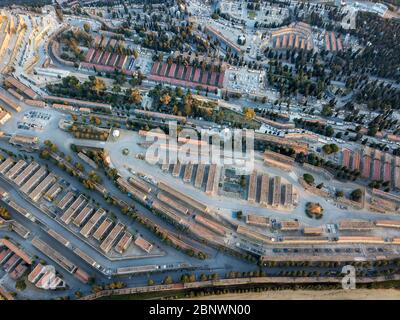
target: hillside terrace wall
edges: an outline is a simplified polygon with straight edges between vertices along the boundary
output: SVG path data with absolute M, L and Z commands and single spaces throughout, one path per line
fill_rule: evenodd
M 60 57 L 60 47 L 58 42 L 54 40 L 53 42 L 52 40 L 51 48 L 53 55 L 57 61 L 58 62 L 61 64 L 71 67 L 74 67 L 74 62 L 69 61 L 65 60 Z
M 337 203 L 342 204 L 344 205 L 353 207 L 360 210 L 364 208 L 365 206 L 365 197 L 362 197 L 363 200 L 360 202 L 353 201 L 347 198 L 343 197 L 338 197 L 336 200 Z
M 308 184 L 304 179 L 300 177 L 298 180 L 301 185 L 305 190 L 322 197 L 328 198 L 331 195 L 327 192 L 321 189 L 319 189 L 314 186 Z
M 293 166 L 289 164 L 283 163 L 279 161 L 268 158 L 264 158 L 264 164 L 267 164 L 265 165 L 275 167 L 283 171 L 289 172 L 292 171 Z
M 214 280 L 210 280 L 198 282 L 184 283 L 179 283 L 167 285 L 161 285 L 127 288 L 111 290 L 104 290 L 97 293 L 88 295 L 80 299 L 83 300 L 93 300 L 108 296 L 112 296 L 136 294 L 152 292 L 164 292 L 181 290 L 214 287 L 225 287 L 242 285 L 281 284 L 310 284 L 314 283 L 317 284 L 324 283 L 339 284 L 343 281 L 341 277 L 256 277 L 250 278 L 245 278 L 226 279 Z M 360 283 L 371 283 L 382 282 L 390 280 L 400 280 L 400 275 L 394 275 L 389 278 L 384 276 L 376 277 L 360 277 L 356 279 Z
M 375 196 L 400 204 L 400 197 L 396 195 L 391 193 L 385 192 L 381 190 L 373 188 L 372 190 L 372 194 Z
M 320 167 L 317 167 L 307 163 L 303 163 L 303 168 L 307 170 L 308 171 L 318 174 L 320 174 L 326 178 L 326 179 L 330 180 L 334 178 L 334 175 L 325 169 Z
M 254 135 L 254 139 L 255 141 L 259 141 L 268 142 L 289 147 L 293 149 L 297 153 L 304 152 L 302 153 L 307 153 L 309 148 L 308 144 L 303 142 L 295 141 L 281 137 L 276 136 L 263 133 L 255 132 Z
M 267 150 L 266 150 L 263 155 L 264 159 L 266 158 L 285 163 L 290 165 L 294 165 L 295 161 L 294 158 L 275 152 Z

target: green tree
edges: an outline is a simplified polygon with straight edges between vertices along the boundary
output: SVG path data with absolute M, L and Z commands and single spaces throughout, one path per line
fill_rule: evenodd
M 361 189 L 356 189 L 352 191 L 350 195 L 350 198 L 354 201 L 360 202 L 361 198 L 362 198 L 362 194 L 363 194 Z
M 150 279 L 148 279 L 148 286 L 153 286 L 155 284 L 154 280 Z
M 324 153 L 329 154 L 335 153 L 339 151 L 339 147 L 335 144 L 325 144 L 322 148 L 322 151 L 323 149 Z
M 84 23 L 83 27 L 85 31 L 85 32 L 89 33 L 91 29 L 90 24 L 86 23 Z
M 335 133 L 333 128 L 331 127 L 333 126 L 327 126 L 325 129 L 325 135 L 329 137 L 332 137 L 334 134 Z
M 344 192 L 340 190 L 339 190 L 337 191 L 336 192 L 336 197 L 343 197 L 344 196 Z
M 173 282 L 173 280 L 171 276 L 166 276 L 163 281 L 163 284 L 172 284 Z
M 328 104 L 326 105 L 324 105 L 321 112 L 321 115 L 327 117 L 331 117 L 333 115 L 333 111 L 332 107 Z
M 366 133 L 370 136 L 374 137 L 378 131 L 378 127 L 374 125 L 372 127 L 371 125 L 368 129 L 368 133 Z
M 303 179 L 306 180 L 304 181 L 310 185 L 314 183 L 314 178 L 311 174 L 306 173 L 303 175 Z
M 21 291 L 25 290 L 26 288 L 26 284 L 24 279 L 20 279 L 16 281 L 15 288 Z

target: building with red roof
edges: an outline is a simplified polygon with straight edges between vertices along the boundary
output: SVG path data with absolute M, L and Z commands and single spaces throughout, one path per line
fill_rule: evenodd
M 363 178 L 367 178 L 367 180 L 370 176 L 371 166 L 371 157 L 368 155 L 364 155 L 363 159 L 363 163 L 362 176 Z
M 342 154 L 342 163 L 341 165 L 345 167 L 349 168 L 350 162 L 350 150 L 346 149 L 343 149 Z

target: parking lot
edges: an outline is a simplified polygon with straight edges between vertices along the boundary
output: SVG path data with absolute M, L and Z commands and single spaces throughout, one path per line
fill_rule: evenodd
M 42 131 L 48 122 L 51 118 L 51 115 L 47 113 L 39 111 L 32 110 L 25 113 L 22 121 L 17 122 L 17 125 L 18 129 L 37 131 Z
M 50 114 L 44 112 L 32 110 L 27 112 L 24 115 L 24 117 L 28 119 L 32 119 L 34 120 L 36 119 L 46 121 L 50 120 L 51 116 Z

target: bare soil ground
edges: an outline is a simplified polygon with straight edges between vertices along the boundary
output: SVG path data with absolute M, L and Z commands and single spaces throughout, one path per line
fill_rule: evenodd
M 293 290 L 271 291 L 260 292 L 258 293 L 229 294 L 206 296 L 202 298 L 195 298 L 193 299 L 220 300 L 400 300 L 400 290 L 392 289 L 357 289 L 353 290 Z

